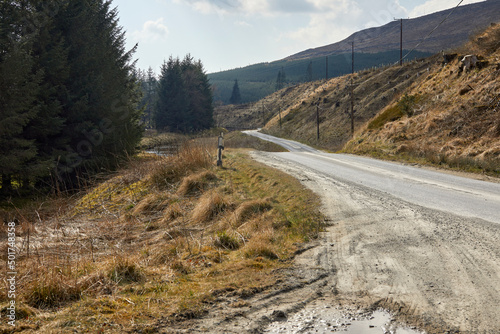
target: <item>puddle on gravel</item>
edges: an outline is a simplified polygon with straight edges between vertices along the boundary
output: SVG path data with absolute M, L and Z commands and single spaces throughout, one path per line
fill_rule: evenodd
M 422 334 L 422 332 L 402 326 L 396 322 L 388 312 L 384 311 L 366 312 L 368 311 L 353 311 L 326 306 L 321 309 L 309 309 L 307 308 L 292 315 L 287 318 L 283 317 L 272 323 L 264 332 L 267 333 L 308 333 L 317 334 L 339 332 L 357 334 Z

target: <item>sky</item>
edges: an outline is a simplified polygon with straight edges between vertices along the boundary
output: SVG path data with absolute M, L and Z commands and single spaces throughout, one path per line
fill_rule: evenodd
M 397 18 L 414 18 L 457 6 L 461 0 L 140 0 L 113 0 L 113 6 L 119 9 L 119 23 L 126 32 L 127 46 L 130 50 L 137 43 L 139 48 L 135 54 L 138 68 L 146 70 L 150 67 L 159 74 L 161 66 L 170 56 L 182 58 L 187 54 L 202 62 L 207 73 L 217 72 L 263 62 L 275 61 L 305 50 L 330 44 L 340 41 L 357 31 L 367 28 L 383 25 Z M 462 5 L 479 2 L 483 0 L 463 0 Z

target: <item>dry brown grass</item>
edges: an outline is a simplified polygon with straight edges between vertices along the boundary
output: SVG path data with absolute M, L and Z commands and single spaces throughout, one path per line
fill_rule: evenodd
M 408 96 L 418 96 L 415 113 L 406 115 L 398 115 L 397 119 L 386 117 L 394 107 L 383 110 L 368 124 L 377 124 L 361 129 L 352 141 L 345 146 L 344 151 L 352 153 L 365 154 L 383 158 L 413 161 L 473 172 L 500 176 L 500 156 L 497 148 L 500 144 L 500 119 L 498 115 L 500 108 L 500 84 L 498 80 L 500 68 L 497 64 L 500 53 L 498 42 L 500 31 L 500 25 L 495 25 L 475 37 L 459 51 L 465 54 L 477 54 L 482 61 L 481 65 L 468 71 L 461 71 L 460 57 L 445 65 L 436 62 L 430 68 L 428 77 L 414 84 L 407 92 Z
M 231 202 L 223 195 L 219 191 L 215 190 L 211 190 L 203 195 L 198 202 L 194 208 L 192 214 L 192 221 L 195 223 L 203 223 L 211 220 L 217 216 L 225 211 L 232 206 Z
M 153 167 L 153 171 L 150 175 L 150 180 L 152 184 L 160 189 L 164 189 L 170 187 L 192 172 L 207 168 L 212 165 L 213 160 L 209 152 L 210 148 L 200 145 L 195 145 L 191 142 L 187 142 L 183 146 L 179 154 L 172 157 L 159 158 L 157 162 Z
M 190 196 L 200 194 L 204 190 L 205 190 L 209 183 L 213 183 L 217 178 L 215 174 L 211 171 L 206 170 L 202 172 L 184 177 L 176 193 L 180 196 Z
M 160 325 L 155 319 L 179 320 L 199 316 L 208 310 L 215 299 L 223 297 L 225 290 L 246 297 L 279 279 L 276 269 L 287 265 L 299 243 L 314 238 L 320 229 L 321 217 L 316 210 L 317 200 L 294 179 L 249 160 L 244 153 L 226 152 L 227 169 L 218 169 L 206 164 L 210 157 L 206 150 L 195 146 L 186 146 L 191 152 L 182 152 L 179 157 L 161 158 L 143 156 L 102 184 L 73 201 L 72 210 L 52 210 L 53 215 L 44 214 L 34 222 L 24 218 L 17 227 L 19 251 L 18 266 L 19 312 L 27 316 L 18 322 L 25 328 L 42 332 L 100 331 L 116 333 L 148 330 Z M 4 285 L 0 289 L 0 309 L 8 301 Z M 160 186 L 152 182 L 155 178 L 163 180 Z M 4 241 L 6 233 L 0 233 Z
M 234 214 L 236 224 L 240 224 L 255 215 L 259 215 L 266 211 L 270 210 L 272 207 L 271 200 L 268 198 L 264 199 L 257 199 L 244 202 L 238 206 Z

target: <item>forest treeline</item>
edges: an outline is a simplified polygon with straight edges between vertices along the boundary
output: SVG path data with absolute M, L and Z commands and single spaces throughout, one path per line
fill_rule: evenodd
M 187 56 L 182 60 L 170 58 L 164 65 L 159 80 L 152 71 L 144 72 L 136 70 L 133 56 L 135 49 L 125 50 L 125 33 L 119 25 L 117 9 L 112 7 L 112 1 L 98 0 L 0 0 L 0 194 L 9 196 L 14 192 L 40 190 L 64 190 L 76 188 L 91 175 L 116 168 L 120 162 L 134 153 L 145 127 L 152 126 L 162 130 L 189 132 L 204 129 L 212 125 L 212 92 L 201 62 Z
M 118 24 L 117 11 L 111 8 L 111 1 L 93 0 L 35 0 L 13 1 L 0 1 L 0 159 L 1 193 L 9 195 L 13 189 L 45 189 L 49 187 L 68 189 L 77 187 L 80 179 L 117 165 L 121 159 L 132 153 L 141 137 L 140 110 L 136 107 L 141 95 L 134 75 L 133 50 L 126 50 L 124 33 Z

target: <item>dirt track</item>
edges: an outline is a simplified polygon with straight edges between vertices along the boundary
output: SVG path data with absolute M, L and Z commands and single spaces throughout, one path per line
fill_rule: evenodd
M 296 257 L 296 266 L 285 281 L 270 292 L 256 295 L 248 299 L 237 309 L 228 306 L 238 301 L 226 300 L 206 318 L 200 320 L 188 332 L 233 333 L 253 332 L 314 333 L 319 329 L 310 323 L 327 324 L 322 332 L 342 330 L 347 326 L 334 326 L 328 323 L 324 310 L 332 308 L 332 313 L 348 313 L 348 319 L 365 317 L 370 310 L 382 308 L 390 311 L 397 321 L 430 333 L 500 333 L 500 225 L 477 219 L 465 218 L 408 203 L 386 194 L 337 180 L 303 166 L 298 166 L 272 153 L 254 152 L 255 159 L 294 175 L 323 199 L 323 211 L 328 218 L 327 229 L 320 240 Z M 301 321 L 299 314 L 318 311 L 309 323 Z

